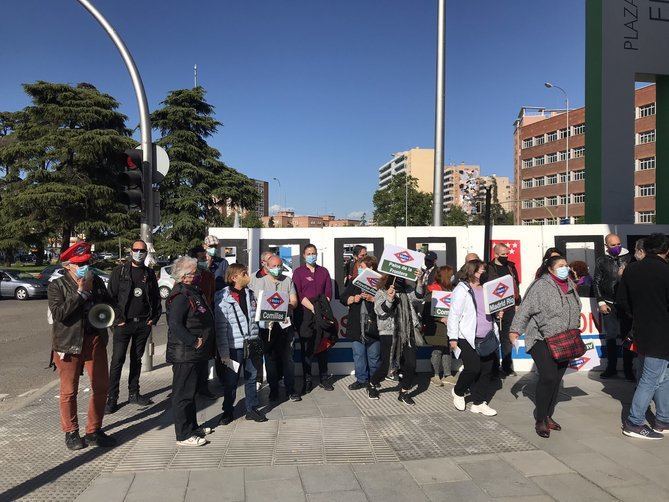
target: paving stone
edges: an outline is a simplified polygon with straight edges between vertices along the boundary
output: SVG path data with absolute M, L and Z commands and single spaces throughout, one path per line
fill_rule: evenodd
M 245 468 L 245 481 L 248 482 L 256 481 L 279 480 L 299 479 L 299 475 L 297 467 L 293 466 L 265 466 L 263 467 L 249 467 Z
M 498 500 L 489 496 L 471 481 L 458 481 L 454 482 L 428 484 L 423 486 L 423 490 L 431 502 L 452 502 L 456 501 L 477 502 L 489 502 L 493 500 Z
M 533 495 L 543 494 L 542 490 L 530 480 L 524 477 L 517 471 L 500 459 L 475 462 L 461 464 L 461 466 L 470 476 L 474 482 L 488 494 L 494 497 Z
M 147 502 L 151 501 L 162 502 L 183 501 L 185 496 L 188 483 L 189 471 L 161 471 L 159 472 L 143 472 L 137 473 L 124 500 L 128 502 Z
M 310 502 L 367 502 L 367 498 L 364 492 L 360 490 L 356 490 L 354 491 L 344 491 L 328 492 L 308 494 L 306 499 Z
M 660 460 L 660 458 L 647 451 L 640 448 L 637 445 L 640 441 L 620 435 L 613 436 L 606 436 L 594 438 L 587 438 L 581 441 L 581 443 L 609 458 L 618 464 L 637 470 L 656 466 Z
M 548 476 L 537 476 L 532 479 L 552 497 L 559 501 L 571 502 L 577 500 L 592 502 L 599 501 L 612 501 L 616 499 L 600 488 L 591 482 L 575 473 L 570 474 L 560 474 Z
M 417 482 L 422 485 L 433 483 L 439 483 L 470 480 L 470 478 L 465 471 L 458 466 L 450 459 L 441 458 L 439 459 L 423 459 L 403 462 L 404 466 Z
M 555 500 L 554 498 L 548 495 L 534 495 L 530 496 L 510 497 L 494 498 L 495 502 L 554 502 Z
M 647 482 L 639 485 L 623 486 L 613 487 L 609 489 L 612 495 L 624 502 L 637 502 L 641 501 L 646 502 L 666 502 L 669 498 L 668 492 L 656 484 L 651 482 Z
M 584 477 L 601 487 L 608 489 L 612 487 L 639 484 L 639 473 L 619 465 L 607 457 L 595 452 L 590 453 L 572 454 L 558 457 L 562 462 Z
M 191 471 L 185 500 L 188 502 L 195 502 L 205 500 L 215 500 L 223 502 L 237 502 L 244 501 L 245 496 L 244 491 L 244 468 L 226 468 L 224 469 Z
M 669 465 L 665 464 L 660 464 L 650 467 L 645 467 L 642 469 L 636 469 L 636 471 L 646 478 L 649 479 L 669 492 Z M 669 499 L 669 495 L 668 493 L 667 499 Z M 637 476 L 637 480 L 639 479 Z
M 327 418 L 348 417 L 355 417 L 363 415 L 358 408 L 351 404 L 347 406 L 345 405 L 319 405 L 319 408 L 323 417 Z
M 526 476 L 548 475 L 574 472 L 570 468 L 548 453 L 540 451 L 518 452 L 513 452 L 503 453 L 498 456 L 510 464 L 517 470 Z
M 386 463 L 382 464 L 354 464 L 353 469 L 363 490 L 370 501 L 377 502 L 405 501 L 410 500 L 413 502 L 426 501 L 428 500 L 419 486 L 404 467 L 398 463 Z
M 302 502 L 306 500 L 304 492 L 299 479 L 275 479 L 264 481 L 256 480 L 252 482 L 247 482 L 245 486 L 246 492 L 246 502 L 266 502 L 270 500 L 280 502 Z
M 350 466 L 348 465 L 311 465 L 309 466 L 299 466 L 299 473 L 304 489 L 307 494 L 313 494 L 323 492 L 348 491 L 353 491 L 360 490 L 360 486 Z
M 102 500 L 109 502 L 123 501 L 134 479 L 134 474 L 130 473 L 128 474 L 112 474 L 102 475 L 95 479 L 92 484 L 88 487 L 84 493 L 77 498 L 77 502 L 98 502 Z

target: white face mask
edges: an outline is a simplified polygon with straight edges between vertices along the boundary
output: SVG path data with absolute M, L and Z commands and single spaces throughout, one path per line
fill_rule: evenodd
M 147 251 L 133 251 L 131 252 L 132 260 L 138 263 L 143 263 L 147 256 Z

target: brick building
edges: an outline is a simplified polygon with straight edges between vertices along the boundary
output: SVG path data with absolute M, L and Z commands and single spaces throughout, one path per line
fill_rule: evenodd
M 565 216 L 567 202 L 570 222 L 580 222 L 585 214 L 585 157 L 586 153 L 585 136 L 585 107 L 569 111 L 569 171 L 567 180 L 567 115 L 564 110 L 553 110 L 523 107 L 514 125 L 514 171 L 518 196 L 514 209 L 516 224 L 557 224 Z M 653 223 L 655 218 L 655 110 L 655 85 L 650 85 L 636 90 L 635 165 L 629 167 L 635 169 L 635 186 L 629 189 L 635 191 L 635 223 Z
M 357 226 L 361 224 L 361 220 L 345 219 L 338 219 L 333 215 L 310 216 L 308 215 L 295 215 L 294 211 L 283 210 L 272 216 L 266 216 L 261 219 L 265 227 L 269 227 L 272 219 L 274 228 L 315 228 L 334 227 Z

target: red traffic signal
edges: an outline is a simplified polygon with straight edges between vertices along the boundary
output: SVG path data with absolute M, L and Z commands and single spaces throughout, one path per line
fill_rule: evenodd
M 123 189 L 119 196 L 120 202 L 126 205 L 130 208 L 137 208 L 142 209 L 144 205 L 143 188 L 143 178 L 142 167 L 143 155 L 141 149 L 129 149 L 124 152 L 124 161 L 123 170 L 118 175 L 118 180 Z

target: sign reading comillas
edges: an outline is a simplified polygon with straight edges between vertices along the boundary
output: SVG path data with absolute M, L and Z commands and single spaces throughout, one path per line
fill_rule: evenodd
M 263 291 L 265 290 L 259 292 L 259 296 L 256 311 L 255 321 L 273 321 L 282 322 L 286 320 L 288 311 L 289 299 L 286 293 L 278 291 Z

